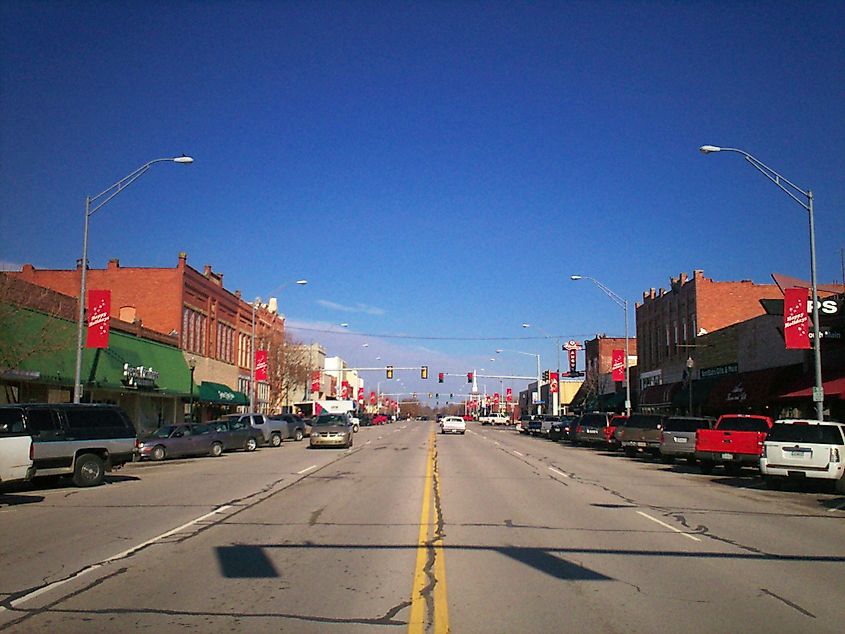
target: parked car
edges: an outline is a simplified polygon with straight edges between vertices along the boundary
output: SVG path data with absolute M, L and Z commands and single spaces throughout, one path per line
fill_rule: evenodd
M 696 431 L 696 440 L 695 457 L 702 473 L 709 474 L 718 463 L 724 465 L 725 470 L 732 474 L 738 474 L 743 466 L 751 466 L 758 467 L 764 441 L 774 421 L 768 416 L 739 414 L 727 414 L 719 417 L 713 429 L 700 429 Z
M 32 440 L 33 477 L 71 475 L 76 486 L 94 486 L 102 483 L 106 472 L 132 461 L 138 451 L 136 430 L 124 411 L 115 406 L 90 404 L 43 404 L 29 403 L 25 404 L 0 406 L 0 418 L 16 430 L 21 424 Z
M 508 417 L 504 414 L 500 413 L 492 413 L 479 417 L 479 421 L 480 421 L 482 425 L 508 425 L 510 421 Z
M 372 419 L 372 425 L 383 425 L 388 423 L 388 417 L 383 414 L 376 414 Z
M 546 415 L 542 417 L 540 428 L 540 435 L 544 436 L 548 438 L 550 436 L 551 430 L 553 425 L 560 422 L 560 417 L 552 415 Z
M 446 416 L 440 420 L 440 429 L 442 434 L 452 433 L 465 434 L 466 430 L 466 423 L 462 417 L 458 416 Z
M 258 445 L 269 445 L 275 447 L 280 446 L 286 426 L 280 421 L 272 419 L 266 415 L 257 413 L 243 413 L 241 414 L 228 414 L 221 417 L 221 419 L 229 421 L 236 421 L 244 423 L 253 427 L 261 432 L 261 437 Z
M 712 429 L 715 424 L 715 418 L 705 417 L 671 416 L 664 422 L 660 443 L 660 451 L 661 459 L 669 464 L 678 458 L 686 459 L 690 463 L 695 463 L 695 446 L 696 430 L 701 429 Z
M 206 455 L 217 457 L 223 453 L 225 444 L 211 426 L 207 424 L 181 424 L 162 426 L 150 434 L 140 439 L 139 445 L 140 457 L 158 461 L 171 458 Z
M 312 448 L 325 446 L 350 448 L 353 444 L 353 433 L 351 422 L 347 414 L 340 414 L 333 413 L 329 414 L 322 414 L 312 420 L 312 428 L 310 438 L 310 445 Z
M 620 414 L 612 416 L 607 427 L 604 429 L 607 444 L 609 449 L 617 449 L 621 447 L 620 442 L 616 435 L 616 431 L 620 426 L 624 426 L 625 420 L 626 422 L 629 416 Z
M 301 417 L 287 413 L 274 415 L 269 418 L 273 421 L 280 423 L 278 430 L 281 440 L 286 440 L 291 439 L 298 442 L 302 440 L 306 434 L 306 423 Z
M 542 416 L 532 416 L 527 424 L 527 433 L 533 436 L 540 435 L 542 427 Z
M 571 415 L 563 415 L 556 421 L 552 423 L 549 433 L 549 439 L 555 441 L 559 441 L 564 439 L 568 436 L 571 425 L 576 419 L 576 417 Z
M 845 424 L 833 421 L 820 421 L 803 419 L 784 419 L 775 421 L 763 445 L 759 466 L 764 479 L 769 488 L 778 489 L 785 480 L 798 481 L 819 480 L 832 482 L 837 493 L 845 493 Z
M 2 409 L 0 413 L 0 484 L 29 480 L 34 474 L 32 447 L 32 439 L 24 427 L 23 419 L 13 410 Z
M 583 415 L 577 425 L 572 441 L 576 445 L 582 443 L 590 445 L 601 445 L 607 442 L 604 429 L 609 426 L 611 414 L 603 412 L 591 412 Z
M 656 457 L 660 455 L 660 443 L 662 430 L 667 417 L 659 414 L 632 413 L 621 428 L 618 440 L 625 454 L 629 457 L 633 457 L 640 453 Z
M 373 420 L 372 416 L 364 412 L 360 412 L 359 415 L 360 424 L 363 428 L 363 426 L 373 426 Z
M 254 451 L 263 441 L 262 430 L 254 427 L 243 417 L 235 420 L 220 420 L 210 421 L 207 425 L 216 435 L 222 443 L 225 451 L 243 450 L 249 452 Z M 195 425 L 193 431 L 199 431 L 199 426 Z

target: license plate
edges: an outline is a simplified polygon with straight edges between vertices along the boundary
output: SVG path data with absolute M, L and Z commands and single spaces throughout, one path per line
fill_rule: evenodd
M 804 458 L 806 454 L 802 451 L 790 451 L 789 454 L 790 456 L 800 458 Z
M 723 453 L 722 452 L 721 457 L 723 460 L 733 460 L 734 456 L 733 454 L 729 453 Z
M 687 443 L 688 441 L 688 439 L 684 437 L 675 437 L 674 440 L 677 443 Z
M 588 429 L 586 430 L 588 434 L 597 434 L 598 432 L 598 430 L 594 429 Z
M 636 445 L 638 447 L 646 447 L 647 445 L 647 443 L 643 442 L 637 442 Z

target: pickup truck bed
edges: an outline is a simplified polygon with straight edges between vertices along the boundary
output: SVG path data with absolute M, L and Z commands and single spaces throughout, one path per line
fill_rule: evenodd
M 758 466 L 764 441 L 773 423 L 771 418 L 764 416 L 731 414 L 721 416 L 717 421 L 714 429 L 700 429 L 696 431 L 695 456 L 703 473 L 710 473 L 717 464 L 724 465 L 726 470 L 735 474 L 744 466 Z

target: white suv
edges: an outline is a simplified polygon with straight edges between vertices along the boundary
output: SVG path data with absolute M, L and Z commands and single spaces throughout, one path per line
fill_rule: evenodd
M 23 480 L 29 480 L 34 473 L 32 450 L 32 439 L 25 429 L 21 418 L 8 410 L 0 410 L 0 485 Z
M 764 443 L 759 468 L 768 487 L 777 489 L 785 479 L 796 480 L 813 479 L 834 481 L 836 490 L 841 493 L 845 493 L 845 425 L 832 421 L 821 422 L 807 419 L 782 419 L 775 422 Z

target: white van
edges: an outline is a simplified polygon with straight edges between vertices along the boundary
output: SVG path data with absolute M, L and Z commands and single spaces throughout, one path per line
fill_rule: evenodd
M 32 447 L 32 438 L 26 431 L 19 416 L 4 416 L 4 411 L 0 409 L 0 484 L 22 481 L 31 479 L 34 473 Z

